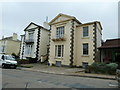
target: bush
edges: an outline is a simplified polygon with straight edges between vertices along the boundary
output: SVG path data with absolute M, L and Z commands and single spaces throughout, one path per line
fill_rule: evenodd
M 37 59 L 35 58 L 29 58 L 29 63 L 37 63 Z
M 19 59 L 18 62 L 20 64 L 28 64 L 29 62 L 29 60 L 27 59 Z
M 115 74 L 116 70 L 118 66 L 118 64 L 114 63 L 109 63 L 111 64 L 106 64 L 107 72 L 109 74 Z
M 21 65 L 21 67 L 28 68 L 32 68 L 34 66 L 30 65 Z
M 111 64 L 106 64 L 107 67 L 113 69 L 111 70 L 116 70 L 118 66 L 118 64 L 114 63 L 109 63 Z
M 11 55 L 16 57 L 17 55 L 14 53 L 11 54 Z
M 96 73 L 109 74 L 115 74 L 116 72 L 116 70 L 118 66 L 118 64 L 114 63 L 107 64 L 103 63 L 94 63 L 92 64 L 86 68 L 85 72 L 90 73 Z

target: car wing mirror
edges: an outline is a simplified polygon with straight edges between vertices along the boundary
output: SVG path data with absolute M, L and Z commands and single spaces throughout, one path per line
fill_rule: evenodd
M 5 60 L 4 54 L 2 57 L 3 60 Z

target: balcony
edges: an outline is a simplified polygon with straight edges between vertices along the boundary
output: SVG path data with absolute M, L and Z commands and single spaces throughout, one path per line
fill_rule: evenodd
M 34 43 L 34 39 L 29 39 L 25 40 L 25 43 L 28 44 Z
M 55 37 L 57 36 L 52 37 L 52 41 L 56 42 L 57 41 L 66 41 L 65 35 L 62 36 L 58 37 Z

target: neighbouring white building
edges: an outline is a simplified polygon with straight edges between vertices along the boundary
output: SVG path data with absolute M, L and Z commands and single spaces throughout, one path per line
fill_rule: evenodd
M 22 43 L 21 41 L 20 54 L 20 59 L 31 59 L 29 58 L 33 59 L 40 60 L 40 59 L 42 55 L 47 55 L 48 53 L 49 37 L 49 30 L 46 28 L 36 24 L 32 22 L 24 29 L 25 34 L 23 35 L 21 35 L 21 39 Z M 47 28 L 47 23 L 44 23 L 46 26 Z

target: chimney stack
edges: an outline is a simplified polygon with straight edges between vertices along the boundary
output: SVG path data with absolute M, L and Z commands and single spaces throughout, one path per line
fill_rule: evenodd
M 15 33 L 13 33 L 13 35 L 12 39 L 16 41 L 17 41 L 17 34 Z
M 50 28 L 49 24 L 48 23 L 48 17 L 46 17 L 46 21 L 44 22 L 43 23 L 43 27 L 49 30 Z
M 49 24 L 47 23 L 49 22 L 44 22 L 43 25 L 43 27 L 49 30 L 50 28 Z

